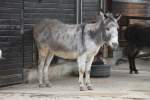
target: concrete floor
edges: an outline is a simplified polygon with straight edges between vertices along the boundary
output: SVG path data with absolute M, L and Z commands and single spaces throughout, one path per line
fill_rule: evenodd
M 53 86 L 50 88 L 38 88 L 37 86 L 38 84 L 36 83 L 20 84 L 12 86 L 6 87 L 0 89 L 0 100 L 150 100 L 150 61 L 137 60 L 137 68 L 139 69 L 140 73 L 137 75 L 133 74 L 129 74 L 128 66 L 128 62 L 118 65 L 120 66 L 113 66 L 112 69 L 111 76 L 107 78 L 92 78 L 92 82 L 94 87 L 94 91 L 79 91 L 78 78 L 79 77 L 71 76 L 65 76 L 62 78 L 57 80 L 53 80 L 52 82 Z

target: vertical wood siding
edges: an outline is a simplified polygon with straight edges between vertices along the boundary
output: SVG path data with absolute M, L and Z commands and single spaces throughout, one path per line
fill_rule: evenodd
M 95 22 L 96 21 L 96 17 L 98 13 L 99 7 L 99 0 L 83 0 L 83 22 Z
M 33 61 L 33 45 L 32 28 L 34 27 L 32 27 L 35 23 L 39 22 L 39 20 L 46 18 L 55 18 L 59 19 L 64 22 L 69 23 L 75 23 L 76 21 L 76 0 L 41 0 L 39 3 L 39 0 L 24 0 L 24 66 L 27 67 L 32 67 Z
M 22 4 L 22 0 L 1 0 L 0 3 L 0 49 L 2 50 L 4 59 L 0 59 L 0 86 L 5 85 L 13 84 L 16 83 L 20 83 L 22 80 L 23 61 L 22 40 L 22 36 L 20 33 L 21 26 L 20 28 L 21 23 L 20 19 L 21 13 Z
M 32 67 L 33 63 L 33 42 L 32 29 L 34 24 L 45 18 L 56 18 L 66 23 L 76 23 L 76 0 L 22 0 L 0 0 L 0 48 L 3 52 L 3 57 L 6 59 L 1 59 L 0 62 L 0 86 L 2 85 L 6 85 L 21 82 L 23 77 L 23 67 L 28 68 Z M 98 0 L 83 0 L 83 21 L 86 22 L 91 22 L 95 21 L 98 9 Z M 24 35 L 21 35 L 21 31 L 23 25 L 23 27 Z

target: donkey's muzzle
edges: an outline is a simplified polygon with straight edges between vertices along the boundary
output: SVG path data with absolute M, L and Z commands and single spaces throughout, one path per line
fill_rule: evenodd
M 118 43 L 112 43 L 112 49 L 114 50 L 118 48 Z

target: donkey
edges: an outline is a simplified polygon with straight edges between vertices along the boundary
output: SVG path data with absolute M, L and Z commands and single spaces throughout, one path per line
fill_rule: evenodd
M 37 45 L 39 58 L 38 63 L 39 83 L 39 87 L 49 87 L 52 85 L 51 84 L 48 77 L 48 69 L 54 55 L 65 59 L 76 59 L 78 64 L 79 72 L 79 79 L 80 91 L 84 91 L 86 89 L 85 86 L 86 85 L 88 90 L 93 90 L 92 85 L 90 79 L 91 64 L 100 47 L 103 46 L 104 43 L 108 43 L 112 48 L 117 48 L 118 44 L 118 33 L 117 29 L 119 28 L 117 21 L 120 17 L 116 18 L 111 14 L 107 14 L 106 18 L 102 12 L 101 11 L 97 18 L 97 22 L 95 23 L 81 24 L 66 24 L 56 19 L 45 19 L 34 26 L 34 33 L 33 33 L 35 41 Z M 83 76 L 85 73 L 85 80 Z
M 134 25 L 129 25 L 126 29 L 124 34 L 126 39 L 128 42 L 127 52 L 129 63 L 130 74 L 132 74 L 134 72 L 136 74 L 138 74 L 138 69 L 136 67 L 135 62 L 135 58 L 137 57 L 141 57 L 137 55 L 139 54 L 140 50 L 149 51 L 150 45 L 150 27 L 149 25 L 133 24 Z

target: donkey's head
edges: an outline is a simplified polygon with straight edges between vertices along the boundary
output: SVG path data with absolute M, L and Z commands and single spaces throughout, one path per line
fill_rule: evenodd
M 104 38 L 105 40 L 108 44 L 109 45 L 113 48 L 114 48 L 114 49 L 118 47 L 118 27 L 119 29 L 118 20 L 120 19 L 121 15 L 116 18 L 110 13 L 106 13 L 106 15 L 105 15 L 101 12 L 100 11 L 100 15 L 102 19 L 103 17 L 101 26 L 102 28 L 104 33 L 102 34 L 104 34 Z

